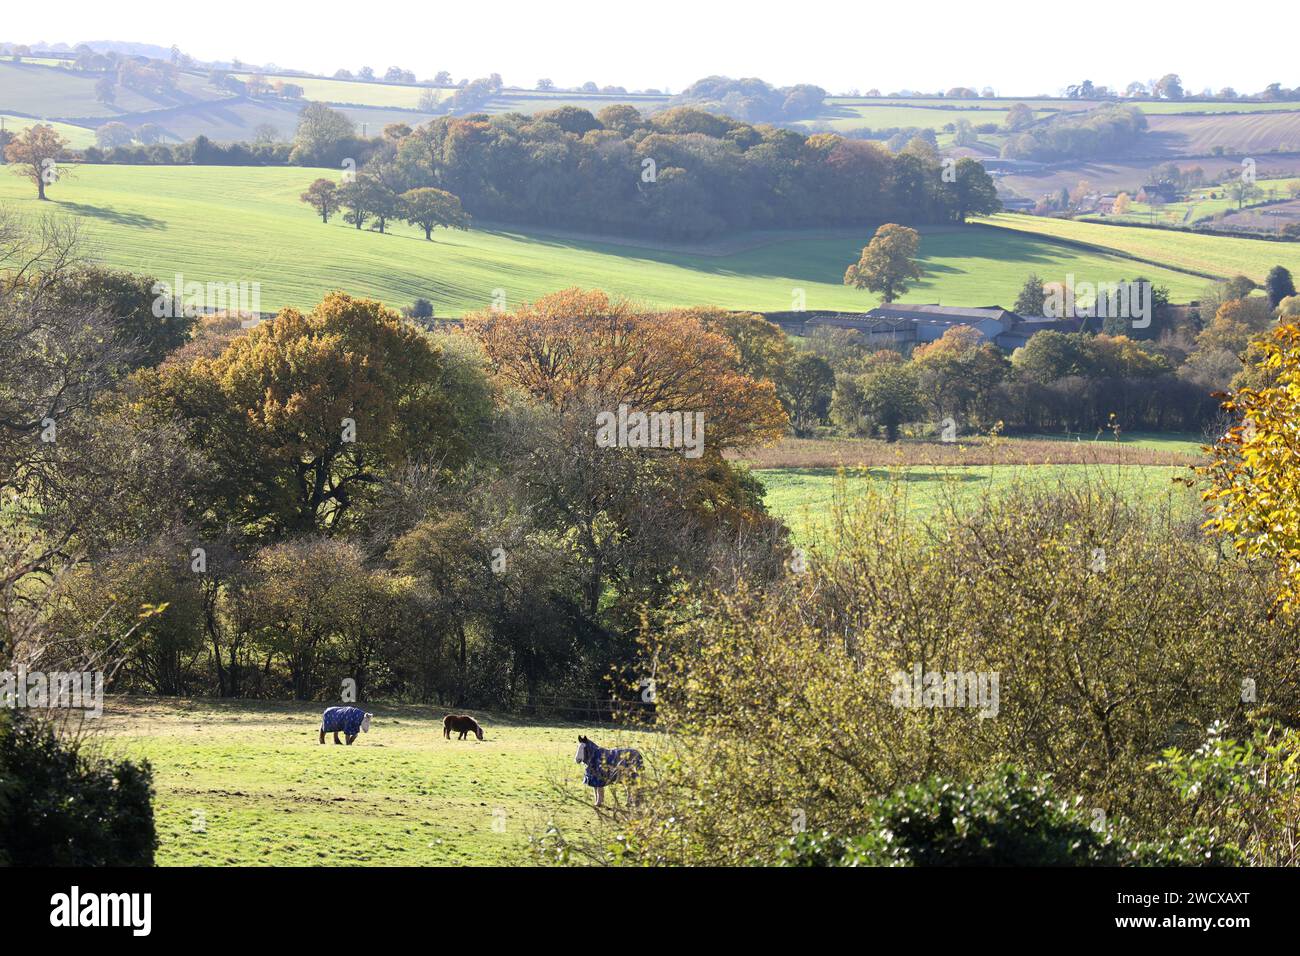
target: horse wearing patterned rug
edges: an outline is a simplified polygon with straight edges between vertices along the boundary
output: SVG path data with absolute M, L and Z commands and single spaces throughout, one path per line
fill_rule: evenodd
M 338 736 L 339 732 L 344 732 L 347 745 L 352 745 L 360 733 L 368 733 L 373 715 L 353 706 L 339 706 L 329 708 L 323 713 L 319 736 L 320 745 L 325 743 L 325 733 L 332 732 L 335 745 L 342 743 Z
M 579 744 L 574 762 L 585 765 L 584 784 L 593 788 L 596 808 L 603 805 L 605 786 L 622 781 L 629 786 L 635 783 L 643 767 L 642 753 L 633 748 L 604 749 L 581 734 L 578 738 Z

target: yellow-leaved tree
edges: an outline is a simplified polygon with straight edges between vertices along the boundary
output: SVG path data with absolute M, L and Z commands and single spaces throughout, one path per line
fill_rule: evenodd
M 1256 347 L 1263 357 L 1256 363 L 1268 385 L 1238 388 L 1224 403 L 1224 408 L 1238 419 L 1215 443 L 1213 463 L 1200 470 L 1212 481 L 1204 496 L 1211 510 L 1205 528 L 1228 536 L 1239 553 L 1275 562 L 1280 578 L 1274 612 L 1292 613 L 1300 602 L 1300 327 L 1284 323 Z

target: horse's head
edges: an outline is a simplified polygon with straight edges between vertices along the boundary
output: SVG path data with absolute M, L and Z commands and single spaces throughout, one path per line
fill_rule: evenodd
M 371 720 L 373 716 L 371 713 L 366 713 L 364 716 L 360 726 L 361 731 L 368 734 L 371 724 Z
M 478 740 L 481 741 L 484 739 L 484 733 L 481 727 L 475 721 L 474 726 L 474 731 L 476 735 Z
M 578 738 L 579 743 L 575 757 L 575 763 L 589 763 L 590 757 L 598 748 L 596 744 L 581 734 Z

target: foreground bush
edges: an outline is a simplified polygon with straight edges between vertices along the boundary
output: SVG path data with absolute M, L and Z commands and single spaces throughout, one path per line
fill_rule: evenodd
M 60 741 L 45 723 L 22 711 L 0 715 L 0 864 L 23 866 L 152 866 L 156 841 L 152 804 L 152 772 L 147 762 L 114 761 L 86 754 L 79 744 Z
M 1299 640 L 1295 623 L 1267 615 L 1277 578 L 1271 569 L 1220 553 L 1200 531 L 1190 503 L 1152 501 L 1099 476 L 1075 484 L 1014 489 L 966 510 L 942 509 L 929 521 L 910 516 L 899 488 L 835 511 L 831 546 L 811 549 L 782 586 L 765 591 L 739 586 L 725 593 L 684 595 L 667 613 L 666 637 L 647 649 L 657 664 L 657 724 L 670 733 L 637 813 L 623 822 L 625 855 L 650 864 L 771 862 L 797 829 L 861 835 L 872 825 L 877 798 L 935 775 L 970 781 L 1011 760 L 1030 774 L 1051 773 L 1057 786 L 1107 815 L 1127 818 L 1137 839 L 1156 840 L 1182 803 L 1177 792 L 1149 768 L 1168 747 L 1196 748 L 1215 719 L 1243 729 L 1253 711 L 1266 709 L 1293 723 L 1300 712 Z M 941 680 L 920 695 L 900 693 L 918 672 Z M 955 692 L 952 674 L 970 679 L 966 700 Z
M 1207 832 L 1189 832 L 1180 839 L 1156 844 L 1130 841 L 1102 816 L 1090 813 L 1077 802 L 1056 796 L 1048 777 L 1033 778 L 1013 768 L 1001 768 L 981 783 L 964 783 L 934 778 L 877 801 L 870 812 L 870 823 L 860 835 L 847 838 L 824 833 L 804 833 L 792 839 L 780 856 L 783 866 L 1164 866 L 1229 865 L 1240 861 L 1235 847 L 1221 845 Z

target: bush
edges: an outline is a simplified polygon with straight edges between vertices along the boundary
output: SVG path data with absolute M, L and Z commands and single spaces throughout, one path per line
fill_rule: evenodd
M 1235 847 L 1220 844 L 1206 831 L 1192 831 L 1166 843 L 1146 843 L 1127 840 L 1115 823 L 1082 808 L 1079 803 L 1055 796 L 1049 776 L 1034 777 L 1013 767 L 1001 767 L 980 782 L 964 783 L 934 777 L 877 801 L 864 834 L 846 839 L 825 832 L 800 834 L 780 853 L 780 864 L 788 866 L 1146 866 L 1232 865 L 1240 861 Z
M 974 781 L 1012 756 L 1029 773 L 1051 773 L 1058 787 L 1131 824 L 1140 839 L 1159 839 L 1180 802 L 1177 792 L 1148 769 L 1168 747 L 1196 748 L 1216 718 L 1241 728 L 1255 706 L 1300 713 L 1300 627 L 1267 614 L 1277 575 L 1268 567 L 1220 554 L 1199 529 L 1192 494 L 1165 502 L 1098 471 L 1052 483 L 1011 484 L 989 499 L 942 502 L 922 521 L 903 487 L 885 487 L 832 510 L 825 545 L 809 541 L 801 569 L 780 586 L 685 595 L 665 608 L 663 636 L 647 637 L 646 660 L 658 660 L 656 726 L 670 736 L 664 772 L 647 788 L 636 818 L 628 821 L 628 844 L 644 860 L 722 865 L 774 859 L 791 834 L 792 815 L 802 813 L 808 829 L 846 835 L 867 832 L 879 797 L 935 775 Z M 951 701 L 899 697 L 899 687 L 915 686 L 917 668 L 927 679 L 961 675 L 965 690 Z M 1260 675 L 1257 703 L 1243 704 L 1241 675 Z
M 82 744 L 61 742 L 46 724 L 22 710 L 0 715 L 0 864 L 25 866 L 152 866 L 157 842 L 152 807 L 152 770 L 147 762 L 115 761 L 85 753 Z

